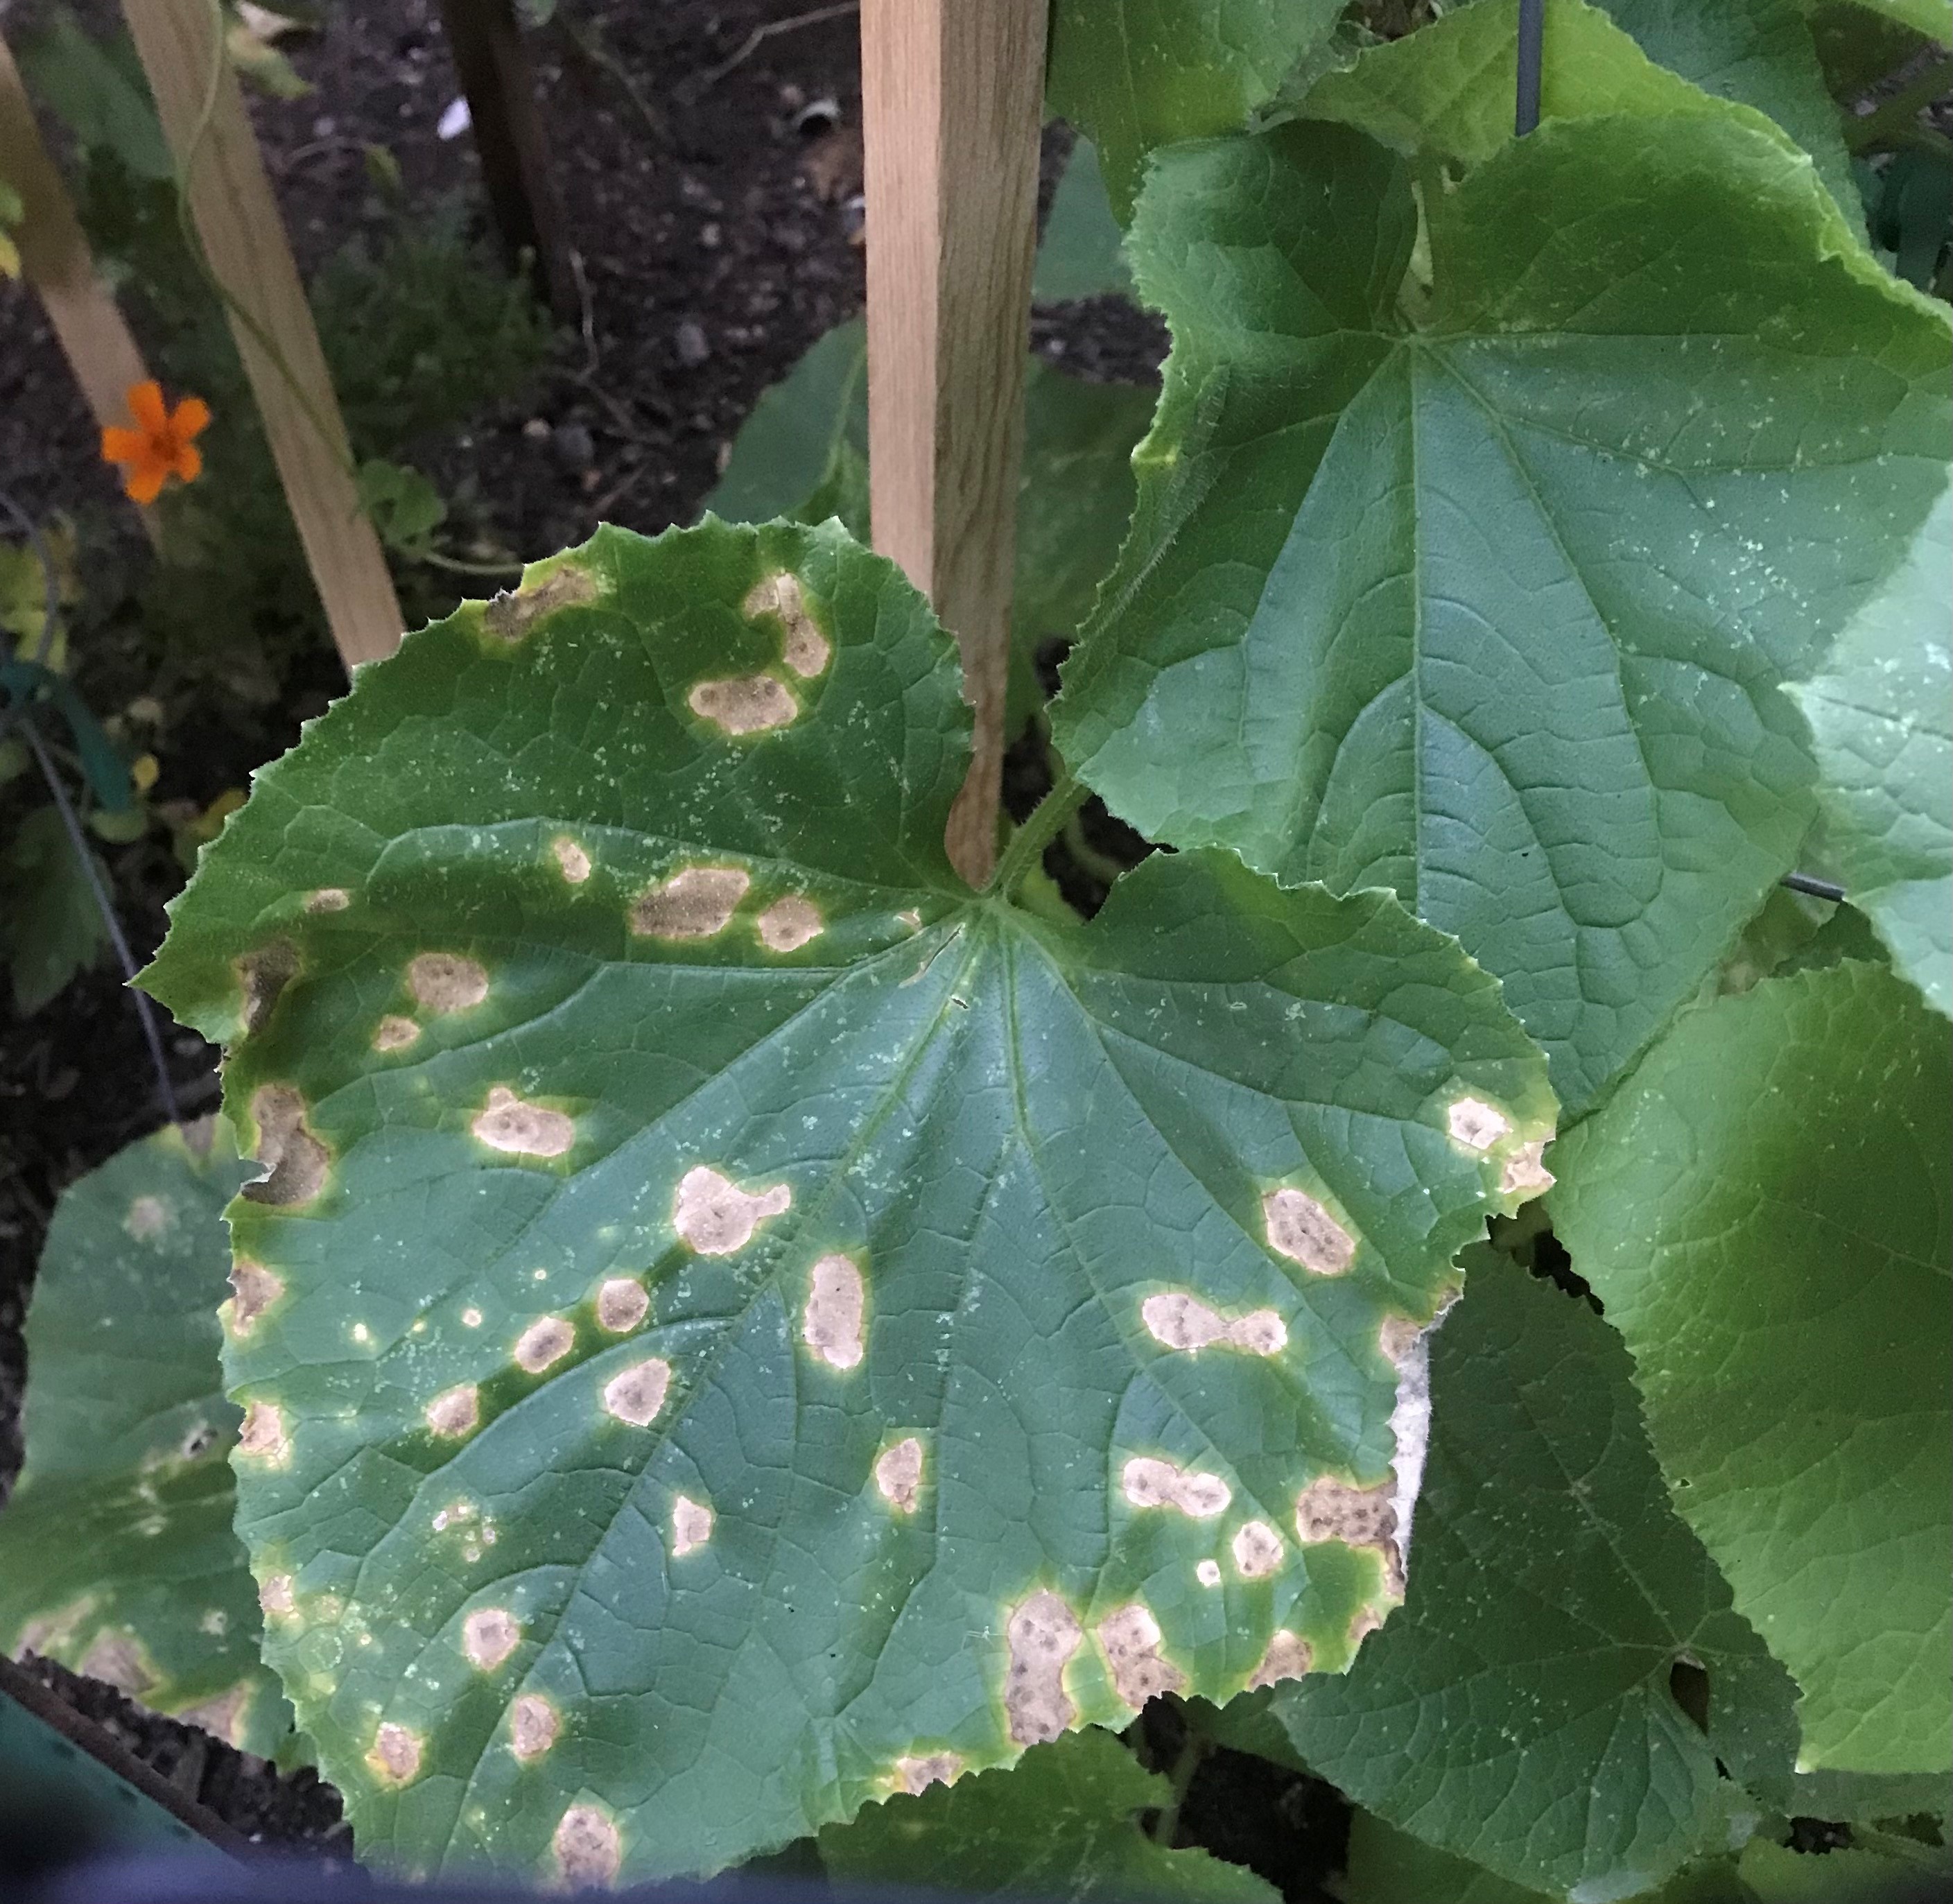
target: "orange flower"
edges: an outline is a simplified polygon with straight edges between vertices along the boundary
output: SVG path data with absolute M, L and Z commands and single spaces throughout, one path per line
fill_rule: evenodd
M 154 502 L 171 473 L 188 483 L 201 474 L 202 457 L 191 441 L 206 427 L 212 416 L 207 403 L 192 396 L 180 401 L 173 412 L 166 410 L 160 384 L 151 380 L 130 387 L 126 398 L 136 428 L 105 428 L 102 434 L 102 455 L 105 463 L 127 466 L 124 480 L 126 494 L 140 505 Z

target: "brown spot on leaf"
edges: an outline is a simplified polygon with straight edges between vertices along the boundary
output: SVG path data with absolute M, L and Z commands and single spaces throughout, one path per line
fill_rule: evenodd
M 1243 1578 L 1257 1579 L 1268 1576 L 1279 1569 L 1283 1557 L 1283 1544 L 1276 1530 L 1263 1521 L 1251 1520 L 1243 1524 L 1235 1533 L 1231 1545 L 1237 1567 Z
M 783 1213 L 792 1205 L 792 1189 L 783 1182 L 752 1194 L 743 1191 L 716 1170 L 700 1165 L 687 1172 L 676 1187 L 672 1221 L 677 1236 L 697 1253 L 709 1256 L 730 1255 L 746 1246 L 762 1220 Z
M 242 1021 L 246 1035 L 259 1030 L 268 1019 L 283 990 L 299 970 L 300 960 L 295 945 L 281 939 L 240 957 L 235 962 L 243 995 Z
M 616 1824 L 606 1813 L 594 1805 L 577 1804 L 566 1810 L 553 1836 L 552 1843 L 560 1878 L 570 1887 L 610 1884 L 616 1877 L 621 1865 L 621 1840 Z
M 650 1297 L 641 1284 L 632 1278 L 615 1278 L 603 1281 L 598 1291 L 594 1307 L 599 1327 L 610 1333 L 625 1333 L 638 1326 L 648 1313 Z
M 1149 1609 L 1136 1601 L 1117 1610 L 1100 1623 L 1096 1631 L 1116 1692 L 1126 1703 L 1137 1709 L 1155 1695 L 1182 1690 L 1187 1683 L 1186 1673 L 1159 1654 L 1163 1633 Z
M 1478 1098 L 1466 1096 L 1453 1101 L 1446 1113 L 1450 1137 L 1467 1148 L 1481 1153 L 1488 1150 L 1513 1128 L 1509 1119 L 1499 1109 Z
M 614 1418 L 634 1426 L 647 1426 L 661 1410 L 669 1391 L 672 1370 L 669 1363 L 661 1358 L 652 1357 L 631 1366 L 610 1379 L 603 1390 L 603 1410 Z
M 246 1734 L 246 1717 L 255 1689 L 249 1681 L 240 1683 L 225 1692 L 180 1711 L 173 1715 L 184 1723 L 198 1727 L 236 1749 L 242 1749 Z
M 751 886 L 750 874 L 737 867 L 694 866 L 682 869 L 640 897 L 632 908 L 630 923 L 633 933 L 677 941 L 706 939 L 723 930 Z
M 1247 1680 L 1247 1689 L 1258 1689 L 1286 1680 L 1302 1678 L 1312 1668 L 1312 1651 L 1309 1644 L 1290 1630 L 1277 1629 L 1272 1635 L 1262 1659 Z
M 709 1543 L 715 1520 L 714 1513 L 710 1507 L 680 1494 L 674 1498 L 672 1510 L 672 1557 L 682 1557 Z
M 1347 1636 L 1353 1648 L 1359 1646 L 1370 1633 L 1380 1630 L 1384 1624 L 1384 1614 L 1373 1605 L 1364 1604 L 1353 1617 L 1347 1630 Z
M 330 1153 L 305 1125 L 306 1102 L 296 1088 L 282 1084 L 262 1086 L 252 1096 L 250 1112 L 259 1132 L 257 1158 L 268 1173 L 262 1181 L 244 1186 L 242 1194 L 249 1200 L 275 1207 L 296 1206 L 312 1201 L 323 1187 L 330 1162 Z
M 581 884 L 590 877 L 593 866 L 589 854 L 578 842 L 567 836 L 559 836 L 551 842 L 551 850 L 565 880 L 572 884 Z
M 371 1042 L 374 1050 L 382 1052 L 390 1052 L 405 1049 L 413 1044 L 421 1036 L 421 1027 L 412 1019 L 397 1014 L 383 1017 L 376 1027 Z
M 1265 1194 L 1262 1200 L 1268 1244 L 1273 1250 L 1319 1275 L 1338 1275 L 1347 1272 L 1356 1251 L 1356 1241 L 1320 1202 L 1293 1187 L 1282 1187 Z
M 1287 1345 L 1287 1332 L 1281 1317 L 1272 1309 L 1260 1309 L 1232 1319 L 1225 1319 L 1199 1299 L 1181 1292 L 1162 1292 L 1148 1297 L 1142 1304 L 1142 1319 L 1149 1332 L 1166 1347 L 1193 1353 L 1212 1346 L 1226 1346 L 1265 1356 L 1274 1355 Z
M 1042 1589 L 1030 1595 L 1009 1617 L 1005 1633 L 1010 1654 L 1004 1695 L 1010 1736 L 1015 1742 L 1027 1746 L 1059 1737 L 1074 1721 L 1077 1710 L 1064 1687 L 1064 1670 L 1083 1642 L 1083 1629 L 1067 1603 L 1054 1592 Z
M 514 591 L 501 591 L 484 606 L 483 620 L 487 632 L 512 645 L 524 638 L 540 620 L 561 608 L 593 602 L 600 593 L 595 579 L 578 565 L 567 561 L 533 579 L 526 579 Z
M 519 1761 L 529 1761 L 541 1756 L 553 1746 L 560 1730 L 560 1716 L 547 1698 L 530 1692 L 517 1698 L 512 1705 L 509 1719 L 510 1751 Z
M 823 929 L 823 915 L 813 903 L 799 896 L 788 896 L 779 899 L 759 914 L 754 924 L 760 940 L 768 949 L 781 953 L 792 952 L 820 936 Z
M 1396 1536 L 1398 1523 L 1390 1483 L 1363 1489 L 1324 1475 L 1312 1482 L 1298 1498 L 1295 1517 L 1298 1539 L 1306 1545 L 1336 1540 L 1353 1548 L 1370 1548 L 1384 1559 L 1387 1588 L 1400 1597 L 1403 1589 L 1401 1559 Z
M 334 913 L 346 910 L 350 905 L 350 894 L 346 889 L 334 887 L 318 889 L 310 893 L 305 902 L 305 909 L 309 914 L 317 914 Z
M 821 1360 L 835 1369 L 847 1370 L 860 1365 L 864 1354 L 865 1284 L 860 1268 L 847 1256 L 835 1253 L 820 1257 L 812 1266 L 802 1327 L 803 1339 Z
M 893 1444 L 882 1452 L 874 1465 L 874 1477 L 878 1492 L 896 1510 L 905 1513 L 913 1512 L 917 1502 L 924 1460 L 923 1446 L 919 1437 L 908 1436 Z
M 417 1776 L 421 1764 L 424 1742 L 420 1736 L 401 1724 L 390 1721 L 379 1725 L 374 1742 L 365 1758 L 365 1764 L 377 1779 L 390 1784 L 406 1784 Z
M 97 1634 L 80 1661 L 77 1670 L 86 1677 L 105 1683 L 132 1697 L 140 1699 L 159 1682 L 146 1653 L 133 1635 L 124 1630 L 105 1629 Z
M 892 1782 L 895 1790 L 911 1795 L 918 1794 L 933 1784 L 952 1785 L 964 1768 L 961 1757 L 953 1752 L 944 1751 L 924 1755 L 899 1757 L 895 1760 Z
M 426 1406 L 424 1415 L 431 1432 L 442 1438 L 456 1438 L 472 1433 L 480 1423 L 479 1391 L 475 1385 L 465 1383 L 450 1388 L 435 1396 Z
M 571 1148 L 575 1137 L 574 1121 L 564 1113 L 523 1100 L 506 1086 L 492 1087 L 482 1111 L 472 1121 L 471 1130 L 477 1139 L 493 1149 L 506 1153 L 549 1158 L 561 1156 Z
M 471 958 L 453 953 L 431 952 L 420 954 L 410 961 L 406 971 L 408 988 L 422 1010 L 436 1015 L 449 1015 L 472 1008 L 486 1000 L 489 992 L 489 978 L 484 967 Z
M 462 1627 L 462 1649 L 470 1664 L 480 1671 L 492 1671 L 504 1663 L 520 1642 L 522 1630 L 519 1623 L 507 1609 L 497 1606 L 475 1609 L 465 1617 Z
M 173 1219 L 169 1206 L 160 1198 L 152 1195 L 142 1195 L 133 1199 L 122 1228 L 132 1239 L 140 1241 L 152 1241 L 170 1228 Z
M 1541 1138 L 1518 1146 L 1506 1159 L 1500 1187 L 1502 1194 L 1519 1194 L 1530 1198 L 1541 1194 L 1553 1186 L 1556 1178 L 1543 1166 L 1544 1150 L 1550 1138 Z
M 531 1322 L 519 1335 L 514 1347 L 514 1358 L 518 1366 L 528 1373 L 541 1372 L 569 1353 L 575 1341 L 574 1328 L 563 1317 L 547 1315 Z
M 750 620 L 771 613 L 783 623 L 785 635 L 782 657 L 787 667 L 802 679 L 813 679 L 825 670 L 831 657 L 832 646 L 806 607 L 798 577 L 785 571 L 763 579 L 749 593 L 741 607 Z
M 1201 1471 L 1183 1471 L 1171 1461 L 1153 1457 L 1136 1457 L 1127 1460 L 1122 1472 L 1122 1489 L 1130 1504 L 1141 1508 L 1173 1507 L 1194 1518 L 1208 1519 L 1223 1513 L 1231 1501 L 1231 1492 L 1221 1476 Z
M 1425 1326 L 1411 1317 L 1394 1313 L 1386 1314 L 1378 1329 L 1378 1347 L 1382 1355 L 1393 1365 L 1401 1369 L 1415 1347 Z
M 220 1314 L 228 1334 L 235 1340 L 245 1340 L 252 1333 L 258 1321 L 285 1292 L 283 1280 L 267 1267 L 245 1258 L 235 1258 L 227 1278 L 234 1295 L 221 1306 Z
M 772 730 L 790 723 L 799 713 L 799 704 L 789 689 L 774 676 L 763 674 L 698 682 L 690 690 L 687 703 L 695 714 L 719 726 L 728 735 L 738 736 Z
M 274 1403 L 254 1401 L 246 1406 L 237 1448 L 240 1457 L 281 1467 L 289 1461 L 291 1449 L 281 1410 Z

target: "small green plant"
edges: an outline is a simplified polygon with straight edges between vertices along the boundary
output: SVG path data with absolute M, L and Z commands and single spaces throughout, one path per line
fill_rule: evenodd
M 127 36 L 98 42 L 63 10 L 23 52 L 30 81 L 73 133 L 78 165 L 75 198 L 95 253 L 168 386 L 206 398 L 214 420 L 199 443 L 206 466 L 198 483 L 163 497 L 163 558 L 136 584 L 133 604 L 165 667 L 193 675 L 209 690 L 268 704 L 296 657 L 325 638 L 322 618 L 230 335 L 222 300 L 186 237 L 174 168 Z M 385 163 L 372 167 L 377 202 L 370 232 L 348 240 L 316 273 L 308 290 L 360 474 L 360 494 L 400 562 L 398 582 L 409 622 L 445 611 L 455 600 L 434 540 L 448 506 L 410 460 L 434 437 L 522 387 L 547 357 L 548 325 L 524 286 L 503 274 L 469 237 L 459 205 L 407 205 Z
M 1132 460 L 1131 518 L 1049 714 L 1058 783 L 973 892 L 941 843 L 971 746 L 953 645 L 899 572 L 831 519 L 599 535 L 408 639 L 268 769 L 201 863 L 146 985 L 226 1051 L 227 1113 L 262 1173 L 232 1206 L 223 1346 L 238 1534 L 263 1614 L 263 1651 L 374 1860 L 583 1884 L 719 1869 L 798 1839 L 850 1879 L 964 1876 L 975 1891 L 1248 1899 L 1259 1879 L 1176 1846 L 1192 1781 L 1224 1749 L 1309 1769 L 1356 1808 L 1339 1881 L 1349 1899 L 1774 1900 L 1946 1865 L 1953 1555 L 1948 1314 L 1953 831 L 1945 688 L 1948 315 L 1871 250 L 1811 30 L 1789 6 L 1548 5 L 1538 130 L 1511 136 L 1519 7 L 1269 10 L 1249 0 L 1060 0 L 1052 85 L 1096 139 L 1133 284 L 1173 331 L 1162 392 Z M 828 339 L 744 438 L 720 499 L 730 511 L 861 518 L 856 344 Z M 1160 847 L 1080 918 L 1042 865 L 1089 790 Z M 1065 501 L 1093 520 L 1131 392 L 1093 392 L 1114 416 Z M 1149 1768 L 1117 1754 L 1164 1700 L 1180 1746 Z M 1867 10 L 1914 39 L 1945 10 L 1898 0 Z M 1798 1818 L 1849 1840 L 1814 1880 Z

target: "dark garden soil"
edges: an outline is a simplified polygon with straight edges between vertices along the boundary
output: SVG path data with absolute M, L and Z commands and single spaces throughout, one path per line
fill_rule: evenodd
M 770 34 L 735 63 L 755 28 L 813 11 L 800 0 L 563 0 L 554 25 L 529 36 L 581 295 L 543 370 L 520 398 L 495 404 L 414 455 L 445 496 L 469 497 L 469 555 L 530 559 L 584 539 L 601 519 L 650 532 L 693 519 L 754 399 L 863 298 L 857 23 L 848 13 Z M 437 131 L 457 88 L 434 0 L 340 0 L 316 9 L 323 28 L 283 48 L 312 90 L 290 102 L 252 95 L 252 114 L 304 272 L 382 215 L 365 148 L 390 151 L 412 206 L 456 194 L 478 208 L 478 170 L 471 140 Z M 50 1212 L 64 1187 L 165 1118 L 136 1012 L 106 961 L 27 1018 L 0 992 L 0 1502 L 19 1467 L 23 1314 Z M 322 643 L 284 667 L 281 694 L 257 701 L 158 685 L 141 642 L 110 632 L 77 647 L 74 671 L 89 704 L 105 717 L 149 697 L 136 736 L 159 761 L 155 803 L 200 809 L 285 749 L 343 682 Z M 134 521 L 98 455 L 96 430 L 36 303 L 20 287 L 0 285 L 0 487 L 40 524 L 66 516 L 82 522 L 89 591 L 147 559 Z M 308 1771 L 282 1777 L 197 1730 L 149 1715 L 112 1689 L 39 1661 L 34 1673 L 217 1815 L 255 1840 L 345 1855 L 337 1794 Z M 1339 1855 L 1342 1813 L 1325 1786 L 1224 1753 L 1204 1765 L 1184 1807 L 1184 1825 L 1305 1900 Z M 1086 377 L 1152 380 L 1165 347 L 1159 326 L 1115 300 L 1036 312 L 1033 341 L 1045 356 Z M 184 874 L 161 828 L 133 844 L 99 848 L 136 959 L 153 949 Z M 193 1116 L 216 1105 L 215 1052 L 164 1019 L 162 1038 L 179 1109 Z M 1102 813 L 1087 812 L 1083 830 L 1096 872 L 1073 860 L 1053 863 L 1076 902 L 1096 905 L 1108 867 L 1144 849 Z M 1049 783 L 1042 748 L 1030 742 L 1012 750 L 1006 798 L 1020 818 Z M 0 5 L 10 42 L 24 42 L 48 7 Z M 92 30 L 113 30 L 109 0 L 84 0 L 75 10 Z M 18 816 L 26 782 L 0 790 L 0 838 Z M 1046 136 L 1047 189 L 1067 145 L 1058 131 Z M 425 572 L 402 582 L 429 600 Z

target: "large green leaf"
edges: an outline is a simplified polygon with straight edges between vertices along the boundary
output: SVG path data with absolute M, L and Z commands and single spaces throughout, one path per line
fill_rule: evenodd
M 24 1329 L 29 1362 L 24 1472 L 0 1519 L 0 1651 L 36 1652 L 116 1686 L 152 1709 L 198 1723 L 248 1751 L 269 1753 L 290 1730 L 290 1714 L 274 1676 L 259 1662 L 259 1608 L 243 1552 L 231 1529 L 234 1491 L 226 1458 L 236 1439 L 239 1411 L 222 1397 L 217 1314 L 230 1261 L 221 1209 L 250 1172 L 240 1165 L 221 1120 L 182 1133 L 173 1127 L 131 1145 L 64 1192 L 51 1225 Z
M 1071 636 L 1090 612 L 1098 586 L 1114 565 L 1133 508 L 1135 487 L 1130 458 L 1152 414 L 1153 393 L 1136 385 L 1089 383 L 1054 370 L 1033 356 L 1027 365 L 1024 447 L 1020 482 L 1005 728 L 1013 737 L 1044 703 L 1034 664 L 1042 643 Z M 806 353 L 784 381 L 765 394 L 736 440 L 732 459 L 706 508 L 732 521 L 756 522 L 778 516 L 810 524 L 836 516 L 860 540 L 870 535 L 865 330 L 858 319 L 832 331 Z
M 1468 1296 L 1431 1343 L 1431 1448 L 1414 1530 L 1409 1598 L 1402 1614 L 1370 1643 L 1347 1676 L 1277 1688 L 1270 1702 L 1306 1762 L 1392 1824 L 1531 1890 L 1602 1900 L 1647 1890 L 1697 1853 L 1726 1846 L 1730 1790 L 1717 1764 L 1751 1786 L 1788 1793 L 1794 1689 L 1741 1617 L 1710 1557 L 1670 1508 L 1638 1416 L 1626 1355 L 1616 1336 L 1588 1308 L 1482 1248 L 1471 1253 Z M 1707 1732 L 1683 1709 L 1670 1685 L 1678 1661 L 1707 1669 Z
M 1121 882 L 1091 926 L 1052 924 L 957 882 L 941 840 L 969 747 L 953 648 L 901 575 L 838 529 L 707 525 L 650 542 L 615 529 L 406 641 L 269 770 L 199 868 L 148 982 L 177 1015 L 230 1044 L 226 1092 L 272 1173 L 231 1212 L 235 1251 L 264 1300 L 226 1355 L 245 1419 L 238 1523 L 273 1604 L 266 1644 L 368 1849 L 416 1869 L 486 1859 L 571 1876 L 698 1870 L 810 1831 L 951 1760 L 978 1771 L 1078 1722 L 1120 1721 L 1152 1689 L 1225 1695 L 1306 1661 L 1335 1670 L 1393 1597 L 1395 1345 L 1456 1284 L 1455 1251 L 1529 1181 L 1553 1110 L 1541 1062 L 1484 973 L 1386 895 L 1281 890 L 1223 853 L 1161 856 Z
M 1090 1900 L 1161 1900 L 1163 1904 L 1275 1904 L 1279 1893 L 1254 1874 L 1196 1849 L 1169 1850 L 1139 1829 L 1138 1814 L 1168 1803 L 1172 1790 L 1166 1778 L 1148 1772 L 1105 1731 L 1090 1728 L 1027 1752 L 1018 1765 L 892 1799 L 820 1833 L 820 1857 L 831 1877 L 851 1886 L 952 1887 L 958 1896 L 1062 1899 L 1086 1904 Z
M 1904 566 L 1845 629 L 1822 676 L 1790 689 L 1810 722 L 1816 742 L 1828 856 L 1855 903 L 1868 914 L 1897 962 L 1938 1009 L 1953 1015 L 1953 662 L 1946 638 L 1947 579 L 1953 563 L 1953 499 L 1942 499 Z
M 1543 34 L 1540 106 L 1542 121 L 1609 114 L 1732 114 L 1760 130 L 1779 130 L 1817 156 L 1820 172 L 1838 203 L 1861 230 L 1861 202 L 1807 25 L 1794 0 L 1729 0 L 1705 8 L 1695 0 L 1549 0 Z M 1489 157 L 1513 138 L 1519 0 L 1484 0 L 1444 15 L 1413 34 L 1364 49 L 1347 70 L 1324 74 L 1299 102 L 1305 115 L 1353 124 L 1403 151 L 1431 152 L 1472 163 Z
M 1896 566 L 1945 480 L 1947 314 L 1879 270 L 1782 138 L 1717 114 L 1563 121 L 1505 148 L 1426 205 L 1431 284 L 1421 283 L 1416 202 L 1404 162 L 1350 130 L 1307 124 L 1161 154 L 1131 240 L 1141 293 L 1168 312 L 1176 337 L 1158 418 L 1140 450 L 1135 525 L 1053 711 L 1058 744 L 1113 809 L 1155 839 L 1227 845 L 1281 877 L 1393 887 L 1503 980 L 1507 999 L 1549 1052 L 1562 1100 L 1582 1112 L 1713 965 L 1796 852 L 1814 806 L 1803 726 L 1778 683 L 1815 667 L 1829 640 Z
M 1518 1886 L 1390 1826 L 1359 1807 L 1352 1816 L 1346 1871 L 1339 1892 L 1344 1904 L 1550 1904 L 1547 1893 Z M 1655 1890 L 1636 1893 L 1643 1904 L 1759 1904 L 1755 1893 L 1738 1877 L 1733 1855 L 1710 1856 L 1684 1867 Z
M 1953 1762 L 1952 1413 L 1947 1278 L 1953 1263 L 1948 1087 L 1953 1031 L 1888 970 L 1848 963 L 1766 982 L 1679 1020 L 1602 1112 L 1556 1149 L 1555 1226 L 1634 1352 L 1653 1439 L 1680 1508 L 1721 1565 L 1741 1608 L 1801 1686 L 1801 1767 L 1873 1772 L 1942 1771 Z
M 57 808 L 49 804 L 33 809 L 21 820 L 0 866 L 0 948 L 10 966 L 15 1010 L 24 1016 L 38 1011 L 96 959 L 106 942 L 105 928 L 89 876 Z
M 1092 140 L 1082 137 L 1077 140 L 1054 196 L 1036 257 L 1031 295 L 1039 302 L 1061 301 L 1130 291 L 1132 278 L 1123 252 L 1123 234 L 1111 212 L 1100 160 Z
M 1274 98 L 1298 62 L 1330 36 L 1346 0 L 1053 0 L 1047 92 L 1052 111 L 1070 120 L 1096 143 L 1112 209 L 1122 223 L 1130 216 L 1150 149 L 1171 143 L 1236 130 Z
M 1860 199 L 1842 137 L 1838 109 L 1829 95 L 1803 5 L 1795 0 L 1597 0 L 1650 58 L 1713 96 L 1753 108 L 1771 118 L 1814 159 L 1820 177 L 1855 227 L 1861 221 Z

